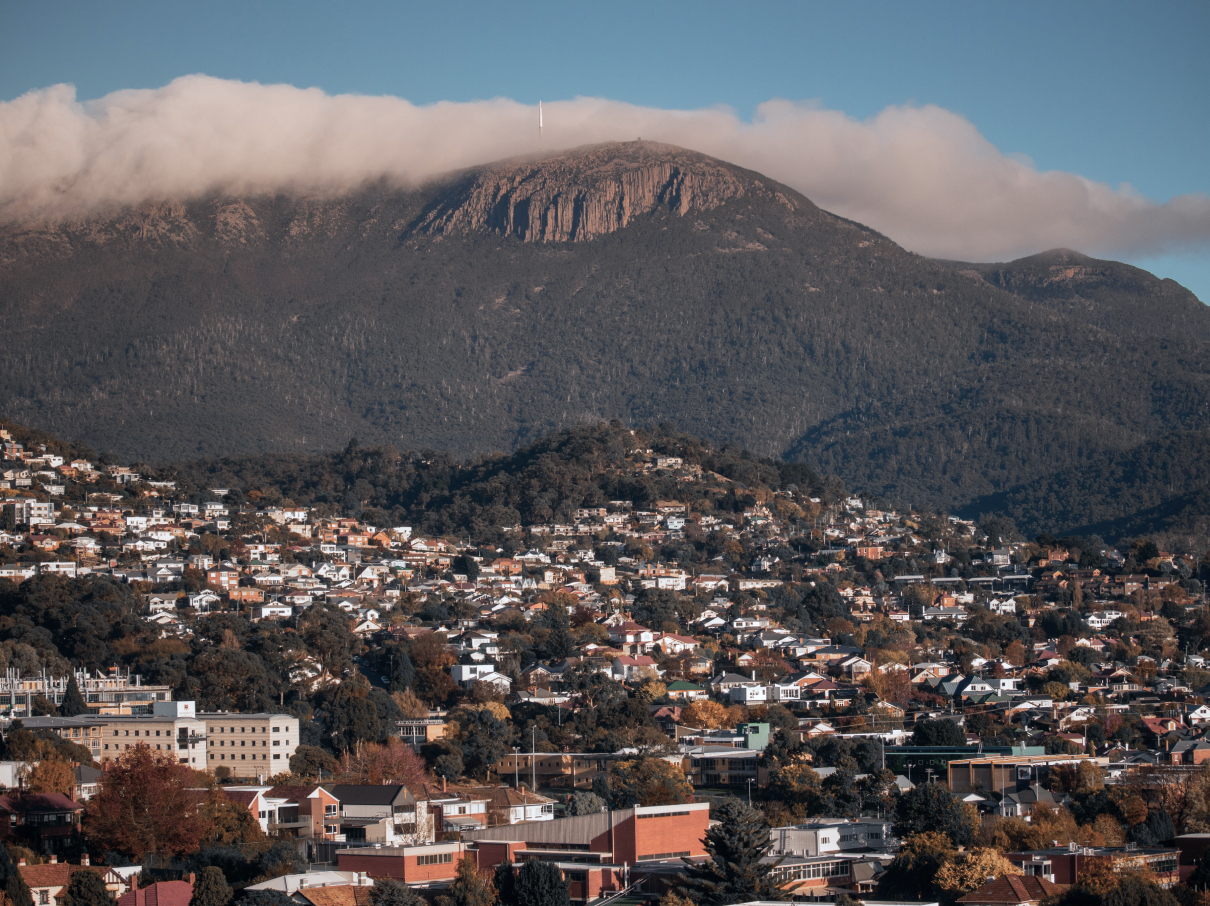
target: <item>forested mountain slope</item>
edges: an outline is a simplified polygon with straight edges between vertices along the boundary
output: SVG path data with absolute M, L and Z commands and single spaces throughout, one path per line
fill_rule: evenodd
M 761 176 L 683 149 L 638 142 L 581 149 L 536 162 L 508 162 L 462 173 L 411 191 L 378 186 L 340 198 L 248 197 L 173 202 L 78 223 L 13 227 L 0 231 L 0 312 L 7 329 L 0 379 L 6 416 L 125 455 L 164 460 L 245 453 L 338 450 L 354 435 L 364 443 L 468 453 L 511 450 L 560 426 L 617 417 L 632 425 L 673 421 L 690 433 L 740 444 L 764 456 L 802 458 L 853 487 L 905 502 L 960 505 L 1170 432 L 1210 428 L 1210 310 L 1189 308 L 1189 329 L 1159 335 L 1115 329 L 1049 300 L 1007 292 L 982 273 L 921 258 L 866 228 L 826 213 L 800 195 Z
M 1210 534 L 1210 431 L 1176 433 L 1149 441 L 1129 450 L 1099 454 L 1080 464 L 997 494 L 975 500 L 965 508 L 964 516 L 994 513 L 1010 516 L 1029 537 L 1039 532 L 1085 534 L 1096 533 L 1112 541 L 1142 535 L 1205 537 Z

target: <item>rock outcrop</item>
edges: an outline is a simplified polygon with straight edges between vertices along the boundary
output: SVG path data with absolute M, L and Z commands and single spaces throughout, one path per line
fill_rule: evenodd
M 436 199 L 413 227 L 415 232 L 458 235 L 485 229 L 533 242 L 590 240 L 623 228 L 637 217 L 662 210 L 679 216 L 711 210 L 730 200 L 752 193 L 774 196 L 792 207 L 790 200 L 717 160 L 678 147 L 638 141 L 582 148 L 539 160 L 503 163 L 472 170 Z

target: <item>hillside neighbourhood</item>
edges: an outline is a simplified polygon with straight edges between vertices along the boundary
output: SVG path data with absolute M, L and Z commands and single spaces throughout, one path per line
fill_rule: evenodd
M 549 520 L 493 525 L 485 537 L 374 522 L 374 510 L 299 504 L 268 488 L 196 487 L 135 466 L 87 460 L 1 431 L 0 698 L 4 743 L 0 871 L 16 904 L 82 906 L 88 884 L 124 906 L 227 900 L 353 906 L 411 896 L 458 906 L 637 903 L 713 906 L 782 899 L 963 903 L 1204 903 L 1210 875 L 1210 617 L 1204 589 L 1210 558 L 1165 552 L 1146 538 L 1111 545 L 1097 538 L 1021 538 L 1010 523 L 887 508 L 829 487 L 740 480 L 637 441 L 608 466 L 613 481 L 652 482 L 667 496 L 554 504 Z

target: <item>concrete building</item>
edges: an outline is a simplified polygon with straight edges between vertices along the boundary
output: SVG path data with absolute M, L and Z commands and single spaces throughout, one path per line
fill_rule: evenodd
M 235 776 L 270 775 L 289 771 L 289 759 L 298 745 L 298 719 L 291 716 L 272 714 L 196 713 L 194 702 L 154 701 L 151 713 L 94 715 L 67 718 L 53 717 L 22 718 L 25 728 L 51 730 L 61 737 L 90 749 L 100 763 L 114 760 L 133 747 L 145 745 L 154 752 L 171 753 L 182 763 L 201 771 L 227 765 Z
M 82 716 L 69 718 L 51 717 L 32 717 L 22 719 L 25 728 L 50 730 L 63 738 L 87 747 L 93 752 L 93 757 L 102 763 L 116 759 L 130 748 L 145 745 L 154 752 L 170 754 L 182 763 L 199 770 L 207 769 L 205 724 L 194 715 L 194 702 L 156 702 L 154 713 L 137 715 Z
M 208 759 L 211 769 L 225 766 L 237 777 L 269 776 L 289 771 L 289 761 L 299 744 L 299 723 L 297 718 L 287 714 L 222 712 L 204 712 L 197 715 L 204 725 Z
M 770 830 L 772 842 L 771 855 L 814 857 L 848 852 L 886 852 L 893 841 L 890 822 L 873 819 L 854 820 L 821 818 L 803 824 L 776 828 Z

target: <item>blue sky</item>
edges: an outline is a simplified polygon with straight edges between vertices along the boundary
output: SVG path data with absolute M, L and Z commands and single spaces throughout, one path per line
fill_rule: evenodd
M 1040 170 L 1066 170 L 1116 187 L 1124 182 L 1156 202 L 1187 193 L 1210 193 L 1210 53 L 1210 3 L 741 3 L 425 3 L 66 3 L 44 2 L 0 2 L 0 101 L 61 82 L 75 84 L 80 99 L 97 98 L 118 89 L 159 87 L 184 74 L 322 88 L 327 93 L 393 94 L 417 104 L 505 97 L 526 103 L 590 96 L 667 109 L 696 109 L 725 104 L 747 120 L 759 103 L 772 99 L 809 100 L 862 120 L 890 105 L 937 105 L 966 118 L 1002 152 L 1028 156 Z M 1179 280 L 1210 301 L 1210 263 L 1204 249 L 1135 261 Z

